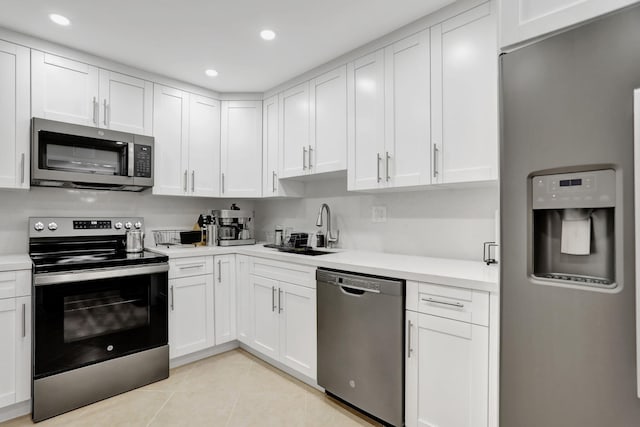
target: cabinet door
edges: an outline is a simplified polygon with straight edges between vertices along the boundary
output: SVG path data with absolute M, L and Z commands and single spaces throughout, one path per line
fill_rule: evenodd
M 310 82 L 310 144 L 313 149 L 309 157 L 309 165 L 311 173 L 320 173 L 337 171 L 346 169 L 347 145 L 347 99 L 346 66 L 342 66 L 315 79 Z
M 24 47 L 0 41 L 0 104 L 0 149 L 3 153 L 0 157 L 0 187 L 29 189 L 30 141 L 30 112 L 29 108 L 30 88 L 29 49 Z
M 236 302 L 237 336 L 239 341 L 246 344 L 251 345 L 252 329 L 251 330 L 252 320 L 252 305 L 250 295 L 250 284 L 249 261 L 249 256 L 237 254 L 236 257 Z
M 215 278 L 214 289 L 215 317 L 214 321 L 215 327 L 215 344 L 219 345 L 236 339 L 236 274 L 235 255 L 223 255 L 214 257 Z
M 317 356 L 316 351 L 317 347 L 316 330 L 316 290 L 309 288 L 292 284 L 280 282 L 278 291 L 277 304 L 278 302 L 280 336 L 279 345 L 280 361 L 290 367 L 313 379 L 317 377 Z
M 30 315 L 31 297 L 0 299 L 0 342 L 2 342 L 2 350 L 0 354 L 0 407 L 10 405 L 30 398 L 30 389 L 31 377 L 30 373 L 31 359 L 31 348 Z
M 98 68 L 93 66 L 38 51 L 32 50 L 31 62 L 32 70 L 32 115 L 36 117 L 90 126 L 99 126 L 98 111 L 99 102 L 98 83 Z
M 384 53 L 382 49 L 348 64 L 348 95 L 349 99 L 348 130 L 348 190 L 354 190 L 374 189 L 381 187 L 384 146 Z
M 309 83 L 306 82 L 284 92 L 280 96 L 280 118 L 281 122 L 280 147 L 281 165 L 280 170 L 281 178 L 299 176 L 306 174 L 310 168 L 309 161 L 309 149 L 311 148 L 309 144 Z
M 488 426 L 488 328 L 429 315 L 417 314 L 417 323 L 412 336 L 412 345 L 414 350 L 410 355 L 416 359 L 406 365 L 408 378 L 417 377 L 417 381 L 407 381 L 407 426 L 434 426 L 475 427 Z
M 220 101 L 196 95 L 190 93 L 188 152 L 189 150 L 188 163 L 189 170 L 188 177 L 188 191 L 190 195 L 210 197 L 220 196 Z
M 278 313 L 277 300 L 278 282 L 274 280 L 257 276 L 250 275 L 250 281 L 251 321 L 252 321 L 251 330 L 253 334 L 250 345 L 256 350 L 274 359 L 278 359 L 279 338 L 278 329 Z
M 430 76 L 429 31 L 426 30 L 397 42 L 385 49 L 385 92 L 386 124 L 385 129 L 384 180 L 394 187 L 424 185 L 430 183 L 431 137 L 430 130 Z
M 151 82 L 106 70 L 100 69 L 99 74 L 100 83 L 99 88 L 100 95 L 99 118 L 99 126 L 120 131 L 146 135 L 152 135 L 153 84 Z
M 170 195 L 183 195 L 187 192 L 188 184 L 187 146 L 188 142 L 188 124 L 187 120 L 189 109 L 187 93 L 171 88 L 154 84 L 154 112 L 153 116 L 155 144 L 154 167 L 155 165 L 153 194 Z
M 500 0 L 500 21 L 501 47 L 511 46 L 529 39 L 535 38 L 560 29 L 568 27 L 637 2 L 637 0 L 554 0 L 550 1 L 530 0 Z
M 436 155 L 434 166 L 435 183 L 447 183 L 495 180 L 497 176 L 498 149 L 497 60 L 495 15 L 491 9 L 491 3 L 486 3 L 439 25 L 431 28 L 432 60 L 432 141 Z
M 263 197 L 271 197 L 278 196 L 278 183 L 279 179 L 278 172 L 278 155 L 279 133 L 279 107 L 278 96 L 274 96 L 263 101 L 263 192 L 262 190 Z
M 221 155 L 221 194 L 225 197 L 261 197 L 262 191 L 262 101 L 222 101 Z
M 170 335 L 169 339 L 170 347 L 170 357 L 174 358 L 207 348 L 214 345 L 214 314 L 213 275 L 208 275 L 188 277 L 170 280 L 169 286 L 170 290 L 170 309 L 169 313 Z

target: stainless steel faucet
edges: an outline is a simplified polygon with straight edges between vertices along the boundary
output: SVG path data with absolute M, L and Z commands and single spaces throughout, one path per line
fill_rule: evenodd
M 316 226 L 321 227 L 323 226 L 323 222 L 322 215 L 324 210 L 326 210 L 327 225 L 326 238 L 326 247 L 332 247 L 334 243 L 338 242 L 339 234 L 339 229 L 334 236 L 333 232 L 331 228 L 331 214 L 330 207 L 325 203 L 323 203 L 320 210 L 316 223 Z

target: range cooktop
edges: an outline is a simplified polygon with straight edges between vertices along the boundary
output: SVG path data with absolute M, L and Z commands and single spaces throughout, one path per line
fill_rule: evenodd
M 145 250 L 143 252 L 137 253 L 128 253 L 124 251 L 106 251 L 88 252 L 84 251 L 76 252 L 52 253 L 31 254 L 31 258 L 34 264 L 35 273 L 53 272 L 116 267 L 141 265 L 168 262 L 168 256 Z

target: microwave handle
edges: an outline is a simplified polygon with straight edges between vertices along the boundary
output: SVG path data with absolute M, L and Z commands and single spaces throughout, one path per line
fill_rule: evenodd
M 128 171 L 127 176 L 129 177 L 133 177 L 134 175 L 134 164 L 135 160 L 134 147 L 135 144 L 133 142 L 129 142 L 128 145 L 128 157 L 127 155 L 128 163 Z

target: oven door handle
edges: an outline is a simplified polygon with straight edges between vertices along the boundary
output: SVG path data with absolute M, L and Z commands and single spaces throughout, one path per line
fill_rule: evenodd
M 133 177 L 134 175 L 135 152 L 134 148 L 135 144 L 131 142 L 129 142 L 127 146 L 127 153 L 128 165 L 127 176 L 129 177 Z
M 34 274 L 34 285 L 39 286 L 68 283 L 122 277 L 160 273 L 168 272 L 169 268 L 168 263 L 160 263 L 162 264 L 130 267 L 122 267 L 106 268 L 91 270 L 82 270 L 69 272 L 41 273 Z

